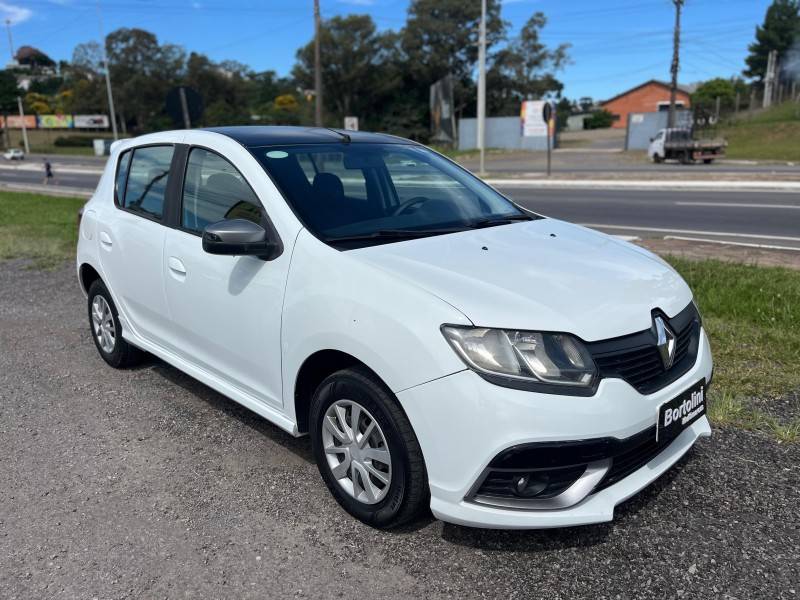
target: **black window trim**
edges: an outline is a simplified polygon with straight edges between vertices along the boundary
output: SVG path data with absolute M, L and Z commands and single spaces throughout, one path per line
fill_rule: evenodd
M 127 193 L 127 187 L 129 180 L 130 171 L 135 155 L 135 151 L 140 149 L 154 147 L 173 147 L 173 152 L 167 178 L 161 217 L 159 218 L 153 215 L 130 209 L 120 204 L 117 195 L 115 186 L 114 195 L 114 204 L 116 208 L 122 211 L 162 225 L 168 226 L 171 200 L 170 195 L 170 184 L 173 179 L 178 144 L 167 142 L 159 142 L 155 143 L 144 144 L 130 147 L 119 154 L 115 171 L 115 184 L 123 154 L 130 152 L 131 157 L 125 177 L 125 187 L 123 191 L 123 203 Z
M 271 260 L 277 258 L 283 253 L 284 247 L 282 240 L 270 217 L 266 207 L 260 196 L 256 192 L 246 177 L 231 160 L 216 150 L 200 144 L 178 144 L 182 149 L 182 164 L 177 166 L 176 173 L 180 172 L 179 184 L 171 201 L 171 207 L 172 219 L 169 227 L 198 238 L 202 238 L 202 233 L 183 227 L 182 223 L 183 203 L 184 190 L 188 168 L 189 157 L 192 150 L 199 149 L 214 154 L 231 165 L 241 177 L 261 207 L 264 227 L 274 238 L 278 242 L 279 249 Z

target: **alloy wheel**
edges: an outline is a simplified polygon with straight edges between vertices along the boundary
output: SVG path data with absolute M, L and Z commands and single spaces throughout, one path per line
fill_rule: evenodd
M 110 354 L 114 350 L 116 343 L 116 330 L 113 316 L 110 306 L 104 297 L 100 295 L 96 295 L 92 302 L 91 316 L 94 335 L 100 347 L 105 353 Z

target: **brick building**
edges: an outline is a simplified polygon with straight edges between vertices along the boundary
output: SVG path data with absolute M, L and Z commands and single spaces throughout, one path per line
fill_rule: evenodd
M 614 115 L 613 128 L 625 128 L 627 124 L 628 113 L 654 112 L 669 109 L 670 97 L 670 83 L 653 79 L 637 86 L 601 103 L 601 107 Z M 676 97 L 676 105 L 678 109 L 690 108 L 690 94 L 688 88 L 679 85 Z

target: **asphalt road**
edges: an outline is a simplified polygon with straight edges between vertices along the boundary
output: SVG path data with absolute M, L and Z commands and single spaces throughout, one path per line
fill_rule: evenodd
M 773 192 L 713 192 L 633 190 L 563 190 L 520 188 L 500 189 L 507 195 L 528 209 L 548 216 L 591 226 L 609 233 L 647 237 L 676 236 L 800 248 L 800 194 Z
M 268 598 L 660 598 L 795 599 L 800 592 L 800 503 L 800 445 L 781 445 L 763 435 L 719 429 L 653 485 L 618 508 L 614 523 L 562 530 L 518 532 L 484 531 L 443 524 L 426 515 L 400 531 L 380 532 L 361 525 L 337 507 L 319 477 L 306 439 L 296 439 L 158 360 L 133 370 L 114 371 L 99 358 L 89 336 L 85 305 L 71 265 L 54 271 L 33 271 L 21 263 L 0 263 L 0 546 L 0 598 L 8 599 Z
M 651 237 L 670 235 L 782 247 L 800 248 L 800 194 L 783 192 L 683 191 L 668 191 L 669 182 L 664 182 L 664 190 L 548 189 L 529 187 L 508 187 L 501 190 L 529 209 L 573 222 L 591 225 L 610 233 Z M 61 190 L 93 189 L 97 182 L 102 161 L 80 157 L 59 157 L 65 168 L 54 167 L 56 179 L 53 186 Z M 0 183 L 40 186 L 43 180 L 43 171 L 36 169 L 38 162 L 32 161 L 24 165 L 11 165 L 0 163 Z

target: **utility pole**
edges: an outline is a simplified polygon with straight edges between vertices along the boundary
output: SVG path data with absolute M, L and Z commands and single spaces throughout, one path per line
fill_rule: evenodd
M 486 0 L 481 0 L 481 15 L 480 28 L 479 51 L 479 75 L 478 88 L 477 111 L 477 143 L 480 153 L 480 165 L 479 174 L 485 174 L 485 135 L 486 101 L 486 12 L 487 3 Z
M 11 20 L 6 18 L 5 22 L 6 26 L 9 45 L 11 64 L 15 63 L 15 54 L 14 50 L 13 43 L 11 28 Z
M 21 127 L 25 154 L 30 154 L 30 150 L 25 121 L 25 117 L 22 100 L 20 96 L 18 96 L 17 99 L 19 114 L 21 123 Z
M 673 0 L 676 8 L 673 45 L 673 56 L 671 66 L 671 80 L 670 101 L 668 119 L 668 128 L 675 128 L 675 117 L 677 86 L 677 82 L 679 67 L 680 41 L 680 24 L 681 12 L 684 0 Z
M 319 0 L 314 0 L 314 29 L 315 33 L 314 40 L 314 59 L 315 63 L 314 70 L 315 96 L 315 125 L 322 128 L 323 120 L 323 115 L 322 104 L 323 100 L 321 64 L 320 45 L 320 13 Z
M 774 89 L 777 71 L 778 56 L 777 50 L 771 50 L 768 56 L 768 61 L 767 70 L 765 78 L 765 83 L 764 94 L 762 104 L 762 108 L 767 108 L 771 106 L 774 94 Z
M 105 37 L 103 31 L 102 15 L 101 11 L 100 0 L 97 1 L 98 22 L 100 38 L 100 45 L 105 73 L 105 78 L 111 123 L 114 141 L 118 140 L 118 135 L 115 110 L 110 77 L 110 71 L 107 54 L 105 46 Z

